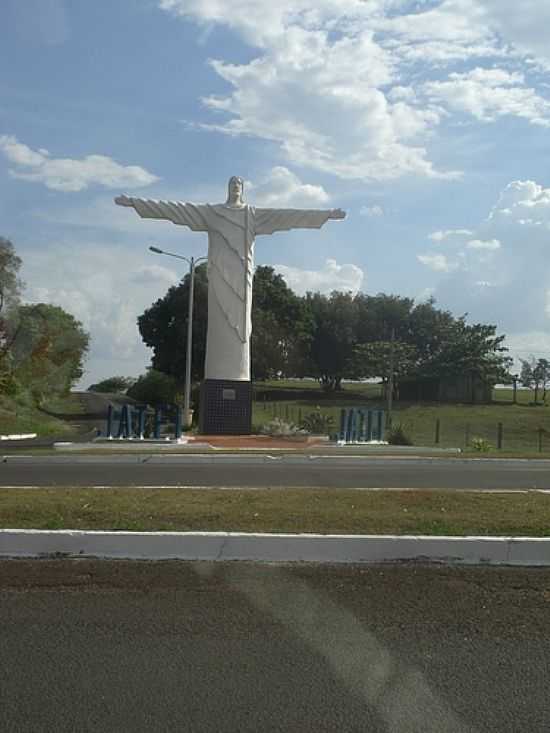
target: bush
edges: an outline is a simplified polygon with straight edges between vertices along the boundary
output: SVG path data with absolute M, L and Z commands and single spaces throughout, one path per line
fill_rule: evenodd
M 390 445 L 413 446 L 413 441 L 407 434 L 403 425 L 399 424 L 390 428 L 387 434 L 386 440 Z
M 131 377 L 115 376 L 103 380 L 88 387 L 88 391 L 103 393 L 116 393 L 125 394 L 129 388 L 130 388 L 135 384 L 136 379 Z
M 265 435 L 269 435 L 275 437 L 290 437 L 303 435 L 307 435 L 307 431 L 301 429 L 293 423 L 289 423 L 277 417 L 276 417 L 261 426 L 260 432 Z
M 334 429 L 334 421 L 331 415 L 321 413 L 319 407 L 317 410 L 305 416 L 300 423 L 300 428 L 301 428 L 312 434 L 323 435 L 327 435 Z
M 486 453 L 491 450 L 492 446 L 487 440 L 481 437 L 473 437 L 470 442 L 470 446 L 474 451 Z
M 181 393 L 180 386 L 175 378 L 150 368 L 145 375 L 141 375 L 133 385 L 127 390 L 127 395 L 138 402 L 145 403 L 153 405 L 171 403 L 175 403 Z

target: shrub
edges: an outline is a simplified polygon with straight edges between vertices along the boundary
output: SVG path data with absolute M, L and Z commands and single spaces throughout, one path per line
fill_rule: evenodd
M 307 431 L 301 429 L 293 423 L 289 423 L 277 417 L 276 417 L 261 426 L 260 432 L 265 435 L 269 435 L 275 437 L 289 437 L 293 436 L 306 435 Z
M 334 421 L 331 415 L 321 413 L 319 408 L 314 412 L 310 413 L 303 418 L 300 424 L 300 428 L 301 428 L 309 433 L 320 435 L 328 435 L 334 427 Z
M 391 427 L 388 431 L 386 439 L 390 445 L 413 446 L 413 442 L 411 438 L 406 434 L 403 424 L 399 424 Z
M 492 447 L 488 440 L 478 436 L 472 438 L 470 442 L 470 446 L 474 451 L 486 453 L 490 451 Z
M 139 402 L 153 405 L 167 403 L 175 403 L 180 392 L 180 388 L 174 377 L 152 369 L 149 369 L 146 374 L 140 376 L 136 382 L 127 390 L 127 395 Z
M 88 391 L 103 393 L 116 393 L 125 394 L 128 389 L 131 388 L 136 381 L 136 379 L 131 377 L 115 376 L 103 380 L 88 387 Z

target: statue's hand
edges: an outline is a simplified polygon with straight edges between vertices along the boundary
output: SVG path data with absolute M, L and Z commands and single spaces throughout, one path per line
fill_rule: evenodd
M 330 219 L 334 219 L 339 220 L 344 219 L 346 216 L 346 212 L 341 209 L 332 209 L 330 213 Z
M 132 205 L 131 199 L 125 195 L 120 195 L 122 196 L 117 196 L 114 200 L 116 204 L 122 206 L 131 207 Z

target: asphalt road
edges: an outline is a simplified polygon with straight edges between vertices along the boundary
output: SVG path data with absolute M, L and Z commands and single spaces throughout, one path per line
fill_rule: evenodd
M 196 733 L 294 732 L 443 733 L 465 732 L 546 733 L 550 728 L 550 571 L 478 568 L 328 566 L 103 562 L 99 561 L 0 561 L 0 729 L 16 733 L 180 731 Z
M 0 486 L 133 486 L 267 487 L 372 488 L 477 489 L 550 489 L 550 460 L 478 460 L 411 458 L 318 458 L 297 460 L 291 456 L 263 460 L 257 457 L 248 460 L 237 457 L 191 457 L 162 455 L 146 456 L 35 457 L 9 456 L 0 465 Z

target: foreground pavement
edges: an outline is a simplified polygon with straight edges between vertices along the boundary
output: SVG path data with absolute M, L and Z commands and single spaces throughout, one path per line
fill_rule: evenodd
M 372 733 L 487 731 L 543 733 L 550 728 L 548 685 L 550 670 L 550 571 L 483 568 L 428 568 L 414 565 L 382 567 L 120 562 L 20 561 L 0 562 L 0 703 L 3 730 L 39 733 L 43 731 L 244 731 L 368 731 Z
M 250 488 L 289 487 L 346 488 L 383 488 L 524 490 L 529 489 L 550 490 L 550 460 L 414 458 L 292 456 L 186 455 L 143 455 L 75 456 L 6 456 L 0 464 L 0 486 L 160 486 Z

